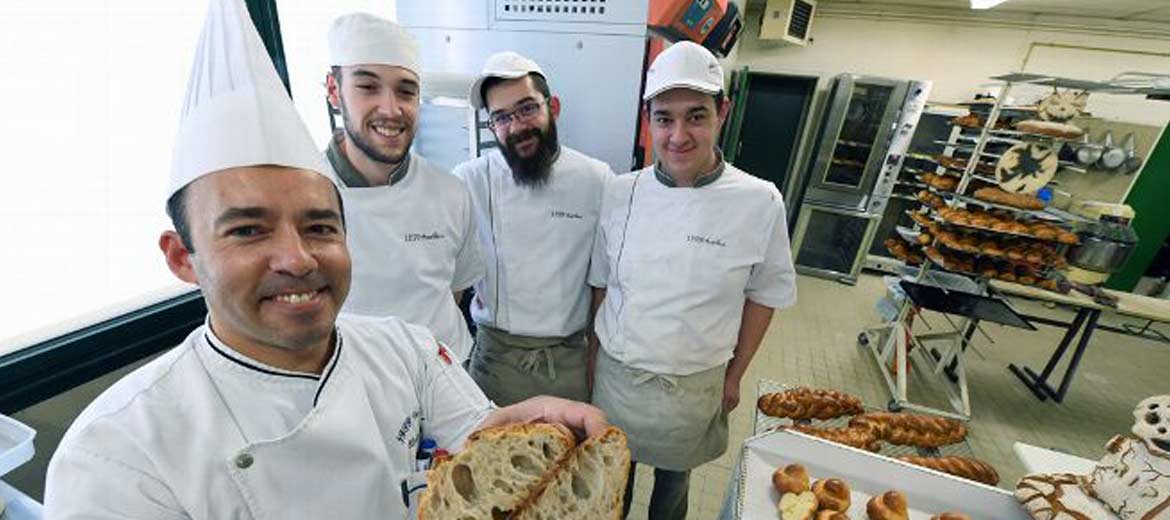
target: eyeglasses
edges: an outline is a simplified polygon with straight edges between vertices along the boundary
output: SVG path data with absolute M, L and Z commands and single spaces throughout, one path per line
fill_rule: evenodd
M 514 121 L 519 120 L 528 121 L 534 118 L 548 101 L 547 99 L 539 102 L 535 101 L 529 101 L 510 111 L 500 111 L 489 115 L 488 124 L 490 128 L 494 129 L 508 126 Z

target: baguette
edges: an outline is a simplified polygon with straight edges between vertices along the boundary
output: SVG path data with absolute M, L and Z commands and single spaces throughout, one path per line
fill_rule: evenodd
M 532 423 L 505 426 L 482 430 L 471 435 L 463 450 L 431 470 L 427 476 L 427 488 L 419 499 L 418 520 L 436 520 L 474 518 L 491 518 L 509 514 L 540 486 L 547 473 L 556 468 L 575 446 L 575 440 L 571 432 L 562 425 Z
M 558 520 L 621 519 L 623 508 L 623 499 L 630 467 L 630 453 L 627 447 L 627 437 L 622 430 L 611 426 L 600 435 L 591 438 L 582 443 L 553 475 L 545 480 L 540 488 L 518 507 L 515 514 L 510 517 L 514 520 Z

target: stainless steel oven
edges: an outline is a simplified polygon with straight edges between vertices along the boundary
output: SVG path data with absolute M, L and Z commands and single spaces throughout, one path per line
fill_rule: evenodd
M 825 112 L 815 140 L 805 199 L 806 203 L 818 203 L 865 211 L 876 180 L 886 161 L 890 139 L 902 110 L 910 85 L 910 81 L 845 74 L 834 78 L 826 101 Z
M 801 209 L 793 239 L 793 249 L 796 253 L 795 266 L 799 273 L 837 280 L 844 283 L 855 284 L 863 259 L 866 246 L 873 238 L 881 215 L 858 212 L 840 208 L 810 204 L 807 200 Z

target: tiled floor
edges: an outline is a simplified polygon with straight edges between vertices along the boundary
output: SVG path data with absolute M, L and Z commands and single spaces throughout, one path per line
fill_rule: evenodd
M 1100 331 L 1095 333 L 1064 404 L 1038 401 L 1007 369 L 1008 362 L 1041 368 L 1063 335 L 1063 330 L 1045 326 L 1035 333 L 991 325 L 985 328 L 995 344 L 976 334 L 975 351 L 966 356 L 973 419 L 970 425 L 969 443 L 976 456 L 997 467 L 1001 477 L 1001 486 L 1011 488 L 1024 471 L 1011 448 L 1016 440 L 1096 459 L 1110 436 L 1129 430 L 1133 405 L 1149 395 L 1170 393 L 1170 344 Z M 860 396 L 869 406 L 882 407 L 890 399 L 875 361 L 856 341 L 859 330 L 879 324 L 874 305 L 885 291 L 880 276 L 863 275 L 855 287 L 804 276 L 798 282 L 799 297 L 797 307 L 778 312 L 741 388 L 741 405 L 730 415 L 731 448 L 722 457 L 693 471 L 689 518 L 707 520 L 717 516 L 733 466 L 736 449 L 751 432 L 757 381 L 762 377 L 788 383 L 839 389 Z M 644 519 L 653 477 L 650 468 L 640 467 L 631 519 Z M 1069 320 L 1074 313 L 1063 309 L 1049 309 L 1033 302 L 1013 301 L 1020 312 Z M 926 319 L 936 330 L 946 326 L 942 316 L 927 314 Z M 1101 321 L 1114 324 L 1123 321 L 1107 315 Z

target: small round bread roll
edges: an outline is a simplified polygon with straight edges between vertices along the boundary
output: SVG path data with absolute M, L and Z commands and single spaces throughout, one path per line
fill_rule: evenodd
M 819 508 L 823 510 L 831 510 L 841 512 L 847 512 L 851 504 L 851 496 L 849 487 L 843 480 L 834 478 L 824 479 L 814 482 L 811 489 L 818 499 Z
M 1075 233 L 1067 231 L 1060 231 L 1055 239 L 1062 244 L 1075 244 L 1079 243 L 1079 238 Z
M 810 489 L 810 480 L 806 470 L 801 464 L 790 464 L 777 469 L 772 476 L 772 483 L 776 490 L 782 495 L 786 493 L 802 493 Z
M 1010 232 L 1012 223 L 1005 221 L 999 221 L 992 224 L 991 229 L 995 231 L 1002 232 Z
M 1050 226 L 1041 226 L 1033 229 L 1033 234 L 1038 238 L 1046 240 L 1053 240 L 1057 238 L 1059 233 L 1057 230 Z
M 931 520 L 970 520 L 970 517 L 965 514 L 957 512 L 944 512 L 931 517 Z
M 867 515 L 870 520 L 909 520 L 908 504 L 904 495 L 897 491 L 889 491 L 881 495 L 872 497 L 867 503 Z
M 842 512 L 825 509 L 818 512 L 814 520 L 851 520 L 849 516 L 846 513 Z
M 778 504 L 778 509 L 782 520 L 809 520 L 813 518 L 818 510 L 818 502 L 816 497 L 811 491 L 807 491 L 800 493 L 786 493 L 782 495 Z

